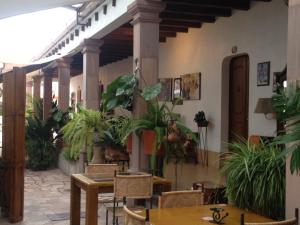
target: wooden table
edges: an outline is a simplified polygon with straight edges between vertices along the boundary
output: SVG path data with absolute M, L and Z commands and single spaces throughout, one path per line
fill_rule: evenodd
M 98 225 L 98 193 L 113 193 L 113 177 L 106 175 L 100 175 L 93 177 L 83 174 L 73 174 L 71 177 L 71 190 L 70 213 L 71 214 L 70 223 L 72 225 L 80 225 L 80 221 L 81 189 L 86 192 L 86 219 L 85 225 Z M 153 182 L 154 190 L 158 190 L 163 192 L 171 190 L 171 181 L 167 180 L 163 178 L 154 176 Z
M 235 207 L 224 205 L 205 205 L 197 207 L 177 208 L 153 209 L 150 210 L 150 223 L 153 225 L 212 225 L 212 223 L 202 218 L 206 217 L 210 217 L 213 215 L 209 208 L 216 207 L 224 208 L 226 212 L 230 213 L 228 217 L 224 219 L 224 224 L 231 225 L 240 225 L 240 218 L 242 213 L 245 213 L 245 222 L 272 222 L 272 220 L 247 211 L 242 210 Z

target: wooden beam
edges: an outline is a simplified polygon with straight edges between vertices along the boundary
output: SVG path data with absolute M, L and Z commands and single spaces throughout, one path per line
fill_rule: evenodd
M 206 16 L 191 14 L 185 14 L 174 12 L 163 12 L 160 14 L 160 18 L 161 18 L 164 20 L 168 20 L 190 22 L 199 22 L 214 23 L 216 20 L 217 19 L 213 16 Z
M 180 32 L 187 33 L 188 31 L 188 27 L 175 27 L 164 25 L 160 25 L 160 31 L 167 31 Z
M 208 7 L 196 6 L 196 5 L 192 7 L 188 5 L 187 5 L 167 4 L 166 9 L 165 7 L 165 12 L 172 12 L 186 14 L 192 14 L 201 15 L 212 16 L 225 17 L 229 17 L 232 15 L 232 11 L 231 8 L 220 8 Z
M 250 8 L 250 0 L 186 0 L 182 1 L 174 0 L 162 0 L 165 2 L 169 4 L 184 5 L 193 6 L 191 7 L 198 6 L 212 7 L 223 8 L 231 8 L 243 10 L 249 10 Z
M 163 25 L 175 27 L 182 27 L 182 26 L 186 27 L 197 28 L 201 28 L 202 24 L 199 22 L 185 22 L 177 21 L 163 20 L 161 23 L 161 25 Z

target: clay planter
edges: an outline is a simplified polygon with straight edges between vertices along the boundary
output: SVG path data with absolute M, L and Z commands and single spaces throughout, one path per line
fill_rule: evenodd
M 127 151 L 130 155 L 132 152 L 132 146 L 133 140 L 133 136 L 134 135 L 130 134 L 127 139 L 127 144 L 126 145 Z
M 145 130 L 142 132 L 143 148 L 144 150 L 146 155 L 152 155 L 152 152 L 155 147 L 154 145 L 155 145 L 156 134 L 155 131 L 151 130 Z M 161 149 L 157 151 L 157 155 L 162 155 L 164 154 L 164 150 L 161 146 Z

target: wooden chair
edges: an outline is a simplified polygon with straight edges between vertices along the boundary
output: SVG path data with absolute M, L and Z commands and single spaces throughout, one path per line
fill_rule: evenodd
M 112 177 L 114 177 L 115 172 L 120 170 L 118 164 L 90 164 L 86 166 L 85 171 L 86 174 L 98 174 L 96 173 L 102 174 L 106 174 Z M 113 202 L 113 193 L 106 193 L 104 194 L 100 194 L 98 197 L 98 202 L 103 204 L 104 203 L 108 203 Z
M 108 174 L 112 176 L 113 178 L 115 171 L 119 171 L 119 167 L 118 164 L 88 164 L 90 165 L 86 166 L 85 171 L 86 174 L 92 174 L 99 173 Z
M 113 217 L 113 224 L 118 223 L 118 218 L 123 216 L 123 208 L 122 201 L 125 197 L 127 199 L 140 200 L 146 200 L 150 201 L 150 207 L 152 207 L 153 184 L 153 175 L 144 173 L 137 175 L 126 175 L 116 174 L 114 181 L 114 200 L 112 206 L 106 206 L 107 210 L 106 211 L 106 224 L 108 224 L 108 213 L 112 211 Z
M 128 209 L 126 205 L 125 204 L 123 208 L 124 214 L 124 225 L 147 225 L 149 221 L 149 209 L 146 209 L 146 217 L 141 216 Z
M 295 210 L 295 216 L 294 218 L 283 221 L 270 222 L 262 223 L 248 223 L 243 220 L 245 220 L 244 218 L 244 214 L 241 215 L 241 225 L 300 225 L 298 224 L 299 220 L 299 211 L 297 207 Z
M 181 191 L 163 192 L 162 194 L 159 198 L 159 202 L 158 207 L 161 208 L 166 208 L 185 207 L 189 207 L 203 205 L 204 203 L 204 193 L 200 191 L 194 190 L 190 191 Z

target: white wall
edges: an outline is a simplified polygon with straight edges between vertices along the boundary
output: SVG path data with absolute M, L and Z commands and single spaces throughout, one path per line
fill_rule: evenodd
M 195 114 L 200 110 L 204 110 L 208 118 L 211 122 L 208 135 L 208 148 L 212 151 L 220 152 L 222 144 L 221 131 L 221 124 L 228 121 L 222 121 L 221 117 L 222 113 L 227 113 L 225 107 L 221 108 L 222 88 L 222 82 L 225 83 L 222 79 L 222 65 L 225 58 L 232 55 L 231 50 L 234 45 L 238 47 L 238 54 L 245 53 L 249 55 L 250 62 L 249 113 L 249 135 L 253 134 L 267 136 L 273 136 L 276 129 L 276 125 L 275 120 L 266 120 L 264 114 L 253 114 L 258 98 L 267 97 L 271 97 L 272 93 L 273 72 L 282 71 L 286 64 L 287 9 L 283 1 L 275 0 L 267 3 L 255 3 L 250 11 L 235 11 L 232 17 L 218 19 L 216 23 L 212 24 L 204 24 L 201 29 L 189 29 L 189 33 L 178 33 L 177 37 L 167 39 L 167 43 L 160 43 L 160 54 L 159 77 L 164 78 L 175 78 L 187 73 L 202 72 L 202 97 L 200 101 L 185 101 L 183 105 L 177 107 L 177 111 L 182 114 L 188 126 L 196 131 L 196 125 L 193 120 Z M 103 84 L 108 84 L 118 76 L 132 73 L 132 57 L 100 68 L 100 78 Z M 256 87 L 257 63 L 271 60 L 271 75 L 270 86 Z M 80 76 L 71 79 L 71 91 L 79 85 L 81 79 Z
M 202 97 L 201 101 L 185 101 L 183 105 L 178 107 L 178 111 L 184 116 L 187 124 L 196 131 L 196 124 L 193 122 L 194 114 L 200 110 L 204 110 L 212 124 L 209 128 L 208 144 L 209 150 L 216 151 L 220 151 L 221 145 L 221 114 L 222 62 L 228 56 L 232 55 L 231 50 L 233 46 L 238 46 L 238 54 L 243 53 L 247 53 L 250 59 L 249 116 L 249 135 L 254 134 L 269 136 L 273 136 L 276 129 L 276 124 L 274 120 L 270 121 L 266 120 L 263 114 L 254 114 L 257 99 L 263 97 L 271 97 L 272 93 L 272 76 L 273 72 L 282 71 L 286 64 L 286 45 L 287 23 L 287 8 L 282 1 L 276 0 L 270 3 L 258 3 L 254 4 L 250 11 L 235 11 L 232 17 L 218 19 L 215 24 L 206 24 L 200 29 L 190 29 L 188 34 L 181 33 L 175 38 L 169 38 L 166 44 L 161 44 L 160 51 L 160 77 L 178 77 L 183 74 L 195 72 L 202 72 Z M 270 86 L 262 87 L 256 87 L 257 62 L 271 61 L 271 77 Z

